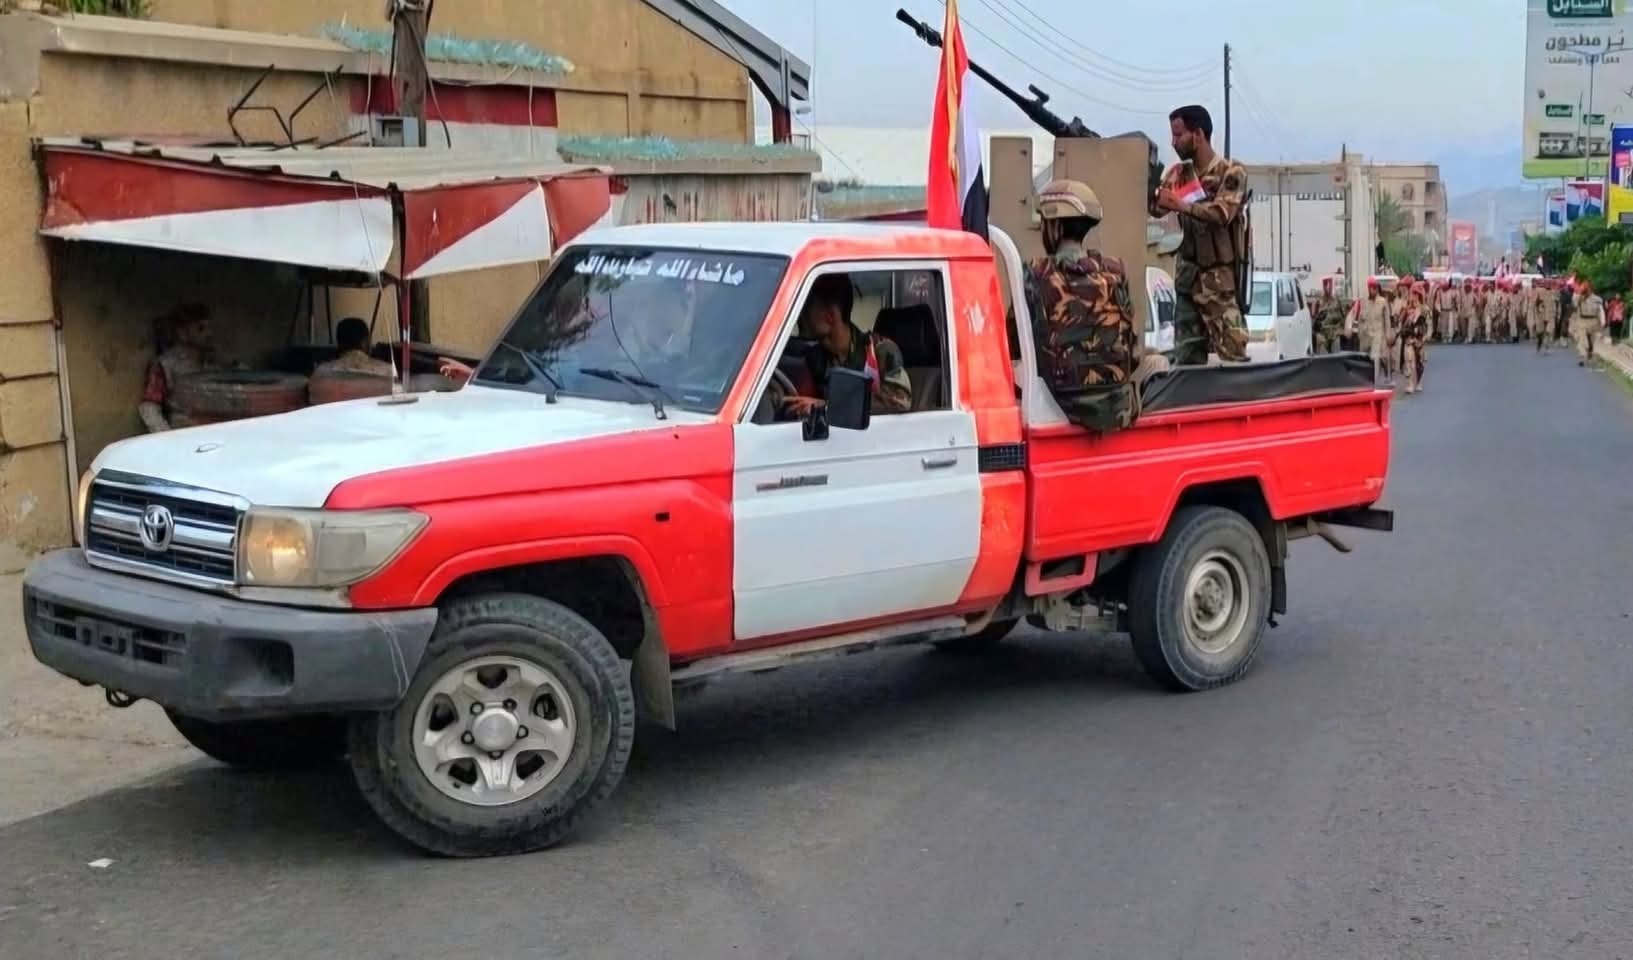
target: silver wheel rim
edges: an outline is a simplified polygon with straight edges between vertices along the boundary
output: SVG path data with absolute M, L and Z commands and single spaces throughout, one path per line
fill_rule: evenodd
M 492 656 L 467 661 L 443 673 L 426 691 L 416 708 L 412 732 L 415 759 L 422 774 L 444 795 L 464 803 L 493 807 L 518 802 L 537 793 L 560 775 L 570 757 L 576 733 L 576 716 L 564 685 L 554 673 L 536 663 L 512 656 Z
M 1186 582 L 1184 627 L 1189 645 L 1207 656 L 1220 657 L 1243 637 L 1248 614 L 1248 580 L 1244 565 L 1233 555 L 1221 549 L 1207 552 L 1191 570 Z

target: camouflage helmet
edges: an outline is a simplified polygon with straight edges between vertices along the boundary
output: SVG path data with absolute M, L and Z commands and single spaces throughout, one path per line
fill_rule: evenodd
M 1094 191 L 1084 183 L 1075 180 L 1057 179 L 1047 184 L 1038 194 L 1038 208 L 1040 217 L 1045 220 L 1083 218 L 1101 221 L 1104 216 L 1103 206 Z

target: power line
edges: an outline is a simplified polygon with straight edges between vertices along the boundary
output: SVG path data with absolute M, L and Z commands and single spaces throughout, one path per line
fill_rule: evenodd
M 1138 75 L 1135 79 L 1163 74 L 1176 75 L 1181 74 L 1185 75 L 1204 71 L 1211 72 L 1218 68 L 1215 60 L 1203 61 L 1180 67 L 1154 67 L 1126 62 L 1097 51 L 1077 38 L 1068 35 L 1060 29 L 1058 24 L 1040 15 L 1021 0 L 1010 0 L 1013 5 L 1039 23 L 1045 30 L 1062 35 L 1065 41 L 1091 55 L 1118 67 L 1133 71 Z
M 1020 64 L 1032 70 L 1039 76 L 1057 87 L 1099 106 L 1131 116 L 1166 116 L 1168 109 L 1137 109 L 1092 95 L 1076 87 L 1069 82 L 1036 67 L 1025 57 L 1019 54 L 974 24 L 965 22 L 962 25 Z M 944 6 L 946 0 L 941 0 Z
M 1098 64 L 1017 18 L 1015 14 L 1006 10 L 1001 0 L 973 0 L 990 11 L 1006 24 L 1063 62 L 1077 67 L 1097 80 L 1137 91 L 1156 92 L 1189 90 L 1213 78 L 1218 67 L 1217 63 L 1203 64 L 1203 70 L 1191 71 L 1185 76 L 1156 80 L 1144 78 L 1128 79 Z

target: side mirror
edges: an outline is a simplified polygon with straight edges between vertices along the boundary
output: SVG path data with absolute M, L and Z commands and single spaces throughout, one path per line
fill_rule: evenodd
M 866 430 L 870 424 L 873 392 L 873 380 L 867 373 L 836 366 L 829 369 L 826 376 L 826 409 L 828 425 L 833 428 L 849 430 Z

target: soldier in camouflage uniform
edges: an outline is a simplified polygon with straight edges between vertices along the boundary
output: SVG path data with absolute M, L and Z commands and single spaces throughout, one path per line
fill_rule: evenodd
M 1078 181 L 1059 180 L 1050 183 L 1038 194 L 1043 242 L 1048 255 L 1029 262 L 1025 275 L 1026 303 L 1031 316 L 1039 355 L 1039 369 L 1063 409 L 1074 422 L 1094 429 L 1107 430 L 1129 425 L 1139 413 L 1139 385 L 1152 374 L 1168 368 L 1167 360 L 1159 354 L 1146 354 L 1136 321 L 1125 268 L 1121 260 L 1085 246 L 1090 232 L 1103 219 L 1103 207 L 1092 189 Z
M 1184 235 L 1176 256 L 1175 361 L 1180 364 L 1206 364 L 1210 352 L 1227 362 L 1247 362 L 1247 330 L 1237 299 L 1237 270 L 1249 252 L 1243 213 L 1247 186 L 1245 167 L 1216 153 L 1211 145 L 1212 121 L 1207 109 L 1193 104 L 1170 113 L 1172 143 L 1182 162 L 1168 171 L 1149 207 L 1153 216 L 1177 213 Z
M 1345 321 L 1343 306 L 1334 294 L 1334 281 L 1327 277 L 1323 282 L 1322 292 L 1315 302 L 1313 313 L 1315 324 L 1316 353 L 1327 354 L 1338 352 Z
M 1430 332 L 1430 323 L 1423 297 L 1424 285 L 1412 283 L 1411 278 L 1407 277 L 1401 280 L 1401 305 L 1397 326 L 1401 349 L 1402 367 L 1407 377 L 1406 394 L 1421 393 L 1425 359 L 1426 345 Z
M 851 279 L 847 274 L 825 274 L 814 282 L 799 320 L 800 332 L 821 342 L 833 363 L 868 375 L 873 384 L 872 412 L 884 414 L 904 413 L 912 410 L 913 394 L 911 381 L 898 346 L 888 338 L 875 333 L 864 333 L 851 319 L 855 294 Z M 785 408 L 790 415 L 802 416 L 826 401 L 821 397 L 798 395 L 785 398 Z

